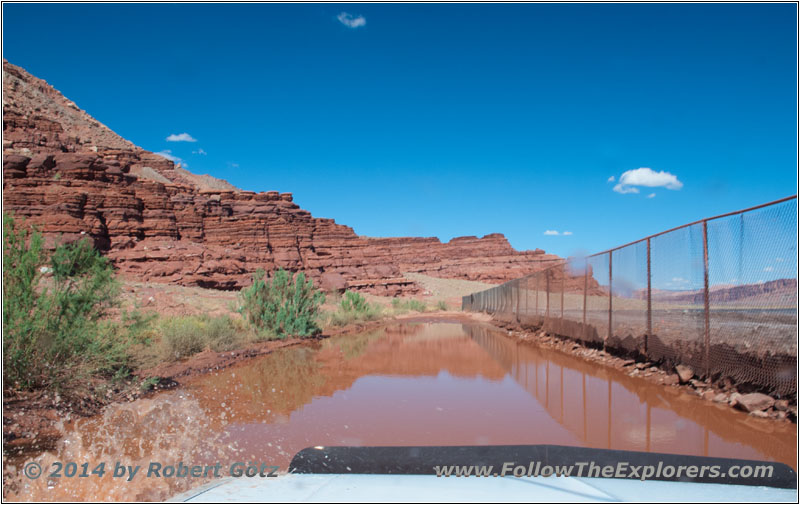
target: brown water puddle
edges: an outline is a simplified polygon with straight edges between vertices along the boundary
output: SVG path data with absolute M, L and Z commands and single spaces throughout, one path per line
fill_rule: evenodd
M 233 462 L 266 462 L 286 469 L 293 454 L 305 447 L 319 445 L 435 445 L 552 444 L 779 461 L 796 466 L 796 426 L 755 419 L 744 414 L 566 355 L 521 344 L 484 326 L 456 323 L 405 323 L 358 335 L 336 337 L 306 346 L 288 348 L 222 371 L 194 379 L 180 389 L 109 409 L 102 415 L 69 428 L 57 451 L 35 458 L 44 467 L 60 460 L 94 465 L 104 460 L 111 470 L 115 462 L 144 466 L 132 483 L 110 477 L 17 479 L 11 499 L 38 500 L 132 500 L 163 499 L 209 480 L 204 478 L 164 479 L 142 477 L 150 462 L 196 465 L 222 462 L 224 469 Z M 6 472 L 19 473 L 21 464 L 6 463 Z

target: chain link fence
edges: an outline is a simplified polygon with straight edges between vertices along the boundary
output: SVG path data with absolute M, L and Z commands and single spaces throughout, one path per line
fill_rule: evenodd
M 782 200 L 684 225 L 586 258 L 570 258 L 545 269 L 463 298 L 462 309 L 490 313 L 495 319 L 597 345 L 623 355 L 657 361 L 668 367 L 679 364 L 687 365 L 699 376 L 714 381 L 729 380 L 738 385 L 745 384 L 780 395 L 797 394 L 797 195 Z

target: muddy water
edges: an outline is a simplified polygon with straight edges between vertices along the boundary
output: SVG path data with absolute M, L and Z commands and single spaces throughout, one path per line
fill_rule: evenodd
M 305 447 L 317 445 L 430 445 L 551 444 L 781 461 L 795 466 L 796 426 L 755 419 L 660 386 L 556 352 L 529 347 L 483 326 L 449 323 L 405 323 L 362 334 L 332 338 L 306 346 L 290 348 L 193 380 L 179 389 L 108 409 L 102 416 L 65 427 L 66 435 L 55 452 L 35 457 L 44 468 L 56 461 L 89 462 L 89 471 L 104 460 L 109 471 L 104 477 L 17 479 L 9 498 L 31 500 L 160 500 L 205 482 L 206 478 L 163 479 L 142 477 L 149 463 L 204 465 L 222 462 L 224 468 L 235 462 L 266 462 L 286 469 L 293 454 Z M 114 462 L 144 467 L 131 483 L 110 477 Z M 22 464 L 6 462 L 6 472 L 19 473 Z

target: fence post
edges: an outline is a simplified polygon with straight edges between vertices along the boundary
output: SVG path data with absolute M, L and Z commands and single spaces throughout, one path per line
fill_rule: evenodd
M 528 315 L 529 307 L 528 303 L 529 291 L 529 278 L 527 275 L 525 278 L 525 313 L 526 317 Z
M 561 306 L 560 325 L 560 329 L 559 331 L 563 336 L 565 332 L 564 329 L 564 302 L 565 294 L 564 296 L 565 286 L 565 281 L 567 273 L 566 262 L 565 262 L 562 269 L 561 297 Z
M 583 304 L 582 327 L 582 333 L 583 341 L 586 342 L 587 340 L 586 316 L 587 310 L 587 303 L 588 281 L 588 267 L 589 269 L 588 257 L 585 262 L 584 284 L 583 297 Z
M 611 338 L 613 334 L 612 331 L 612 302 L 613 298 L 612 279 L 612 252 L 608 252 L 609 278 L 609 291 L 608 314 L 608 332 L 606 338 L 604 341 L 604 350 L 606 347 L 607 340 Z
M 649 237 L 647 240 L 647 315 L 647 330 L 644 343 L 644 354 L 649 357 L 649 338 L 652 333 L 652 310 L 651 287 L 651 241 Z
M 549 319 L 549 304 L 550 282 L 550 271 L 549 269 L 545 272 L 546 274 L 546 303 L 545 320 Z
M 515 296 L 514 281 L 508 287 L 508 310 L 513 316 L 515 309 Z
M 703 251 L 704 273 L 704 328 L 705 354 L 704 358 L 705 364 L 705 377 L 707 380 L 710 376 L 710 322 L 709 313 L 710 309 L 709 292 L 708 252 L 707 224 L 707 220 L 703 220 Z

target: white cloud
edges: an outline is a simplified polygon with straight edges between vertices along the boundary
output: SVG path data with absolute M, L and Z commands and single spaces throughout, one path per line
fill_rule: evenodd
M 656 195 L 656 193 L 649 193 L 651 194 L 647 195 L 647 198 L 654 198 Z
M 608 178 L 607 182 L 614 182 L 616 180 L 615 175 L 614 177 L 613 175 Z
M 192 150 L 192 154 L 205 155 L 208 153 L 201 148 L 197 149 L 199 150 L 193 151 Z
M 764 272 L 771 272 L 775 269 L 772 266 L 768 266 L 764 268 Z
M 179 134 L 170 134 L 166 139 L 166 141 L 173 142 L 196 142 L 198 141 L 189 134 L 184 132 Z
M 361 15 L 355 16 L 346 12 L 341 12 L 336 18 L 344 25 L 348 27 L 353 29 L 367 25 L 366 24 L 366 19 Z
M 672 190 L 678 190 L 683 187 L 683 183 L 679 181 L 677 177 L 669 172 L 663 171 L 657 172 L 649 168 L 644 167 L 633 170 L 629 170 L 625 172 L 620 176 L 618 184 L 614 186 L 613 191 L 623 194 L 640 192 L 636 186 L 645 187 L 662 187 Z
M 564 230 L 563 235 L 568 236 L 572 235 L 573 233 L 570 231 L 565 231 Z
M 555 230 L 546 230 L 544 233 L 544 235 L 553 236 L 559 235 L 559 232 Z
M 775 258 L 775 261 L 778 262 L 783 262 L 784 260 L 784 258 L 780 257 Z
M 613 189 L 614 191 L 622 194 L 633 193 L 639 193 L 639 189 L 635 187 L 624 187 L 620 184 L 617 184 Z
M 180 163 L 182 167 L 186 168 L 188 166 L 183 159 L 177 156 L 173 155 L 171 150 L 164 150 L 159 152 L 154 153 L 167 159 L 171 161 L 176 164 Z

